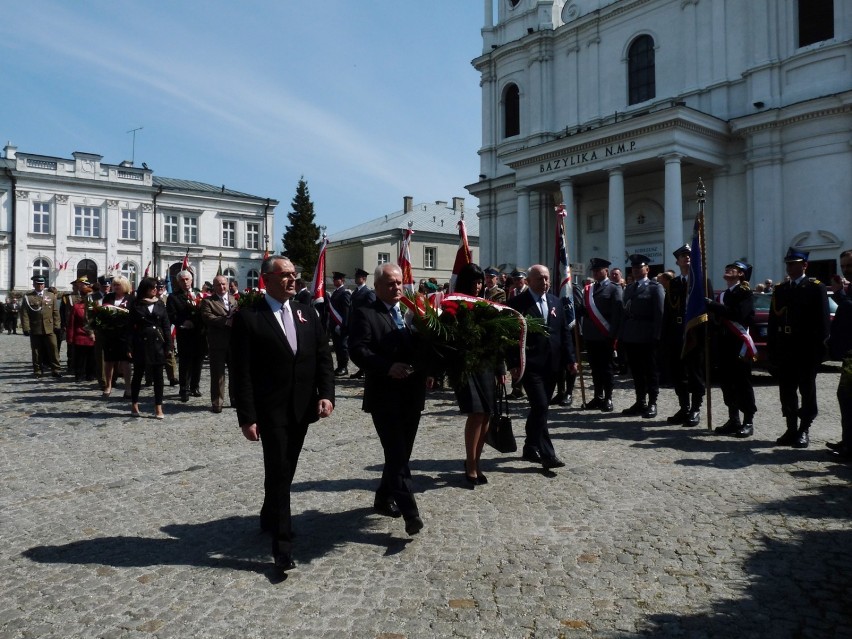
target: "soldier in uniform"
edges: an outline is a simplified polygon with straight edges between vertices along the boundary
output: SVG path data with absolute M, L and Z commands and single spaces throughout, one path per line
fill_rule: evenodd
M 659 373 L 657 363 L 657 351 L 661 335 L 665 293 L 662 284 L 648 277 L 650 258 L 639 254 L 634 254 L 629 257 L 633 282 L 626 287 L 623 295 L 624 313 L 619 335 L 619 347 L 624 349 L 634 383 L 636 399 L 633 405 L 621 412 L 626 415 L 640 415 L 646 420 L 657 416 L 657 408 L 656 403 L 659 391 Z
M 770 364 L 778 379 L 781 405 L 786 422 L 786 431 L 775 443 L 799 448 L 807 448 L 809 444 L 809 429 L 818 412 L 816 394 L 816 376 L 819 365 L 826 357 L 826 341 L 829 335 L 830 321 L 826 287 L 818 279 L 806 277 L 808 253 L 790 247 L 785 257 L 788 280 L 774 287 L 768 322 L 767 344 Z
M 690 286 L 691 246 L 685 245 L 673 252 L 680 274 L 672 279 L 668 286 L 663 318 L 663 334 L 664 347 L 663 352 L 666 359 L 667 369 L 673 384 L 680 408 L 675 414 L 667 418 L 668 423 L 692 427 L 697 426 L 700 420 L 700 412 L 705 392 L 705 366 L 703 341 L 683 354 L 686 309 Z
M 19 314 L 20 304 L 17 298 L 10 294 L 7 298 L 4 308 L 5 312 L 4 323 L 4 327 L 8 334 L 17 334 L 18 318 Z
M 348 331 L 349 317 L 352 304 L 350 291 L 346 289 L 344 285 L 346 276 L 344 273 L 335 271 L 333 275 L 333 284 L 335 288 L 330 297 L 330 305 L 328 317 L 328 331 L 332 338 L 337 366 L 334 372 L 335 376 L 347 375 L 349 358 L 348 349 Z
M 54 330 L 60 326 L 59 302 L 52 293 L 45 291 L 46 279 L 42 276 L 36 275 L 31 278 L 35 288 L 24 296 L 21 306 L 21 322 L 24 335 L 30 336 L 34 373 L 36 377 L 41 377 L 46 368 L 50 367 L 53 377 L 61 377 L 56 338 Z
M 502 303 L 506 301 L 506 292 L 498 285 L 497 278 L 499 273 L 495 268 L 489 267 L 484 270 L 485 282 L 484 299 L 499 303 Z
M 612 263 L 602 258 L 591 258 L 590 265 L 594 282 L 585 286 L 582 310 L 582 331 L 592 375 L 594 390 L 594 398 L 585 405 L 586 409 L 598 409 L 604 412 L 613 412 L 612 396 L 615 370 L 614 361 L 615 343 L 621 326 L 623 305 L 622 303 L 623 293 L 622 287 L 609 279 L 609 267 Z
M 715 346 L 713 350 L 716 356 L 724 402 L 728 409 L 729 419 L 724 425 L 715 429 L 715 433 L 743 438 L 753 435 L 753 419 L 756 409 L 751 373 L 753 359 L 756 351 L 748 332 L 754 316 L 753 295 L 747 281 L 751 271 L 751 266 L 741 261 L 736 261 L 725 266 L 724 279 L 728 288 L 721 292 L 716 301 L 707 300 L 707 311 L 714 317 L 715 337 Z M 740 413 L 744 414 L 740 422 Z

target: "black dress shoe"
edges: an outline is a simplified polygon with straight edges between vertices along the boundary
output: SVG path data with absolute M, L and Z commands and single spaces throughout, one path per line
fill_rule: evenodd
M 796 434 L 796 440 L 791 444 L 793 448 L 803 449 L 809 447 L 809 435 L 807 429 L 800 429 Z
M 688 427 L 694 427 L 699 425 L 700 419 L 700 409 L 691 409 L 688 413 L 687 421 L 682 425 Z
M 605 399 L 600 409 L 602 413 L 603 412 L 613 412 L 614 409 L 613 404 L 611 399 Z
M 297 567 L 293 560 L 291 555 L 287 554 L 284 555 L 280 555 L 274 559 L 275 568 L 282 571 L 292 570 Z
M 541 463 L 543 468 L 547 469 L 560 468 L 565 466 L 565 463 L 556 457 L 542 457 Z
M 622 410 L 621 413 L 625 415 L 640 415 L 644 413 L 648 408 L 647 404 L 638 401 L 634 403 L 634 404 L 627 408 Z
M 190 394 L 194 397 L 202 397 L 202 393 L 197 389 L 193 389 L 195 390 L 191 390 Z
M 417 515 L 409 517 L 405 517 L 405 530 L 407 534 L 412 535 L 416 534 L 424 528 L 424 523 L 421 518 Z
M 852 462 L 852 450 L 845 447 L 840 447 L 842 448 L 830 450 L 829 453 L 833 461 L 844 462 Z
M 350 375 L 350 379 L 358 379 L 364 377 L 364 371 L 359 369 L 354 373 Z
M 573 404 L 573 396 L 569 395 L 565 395 L 567 396 L 561 401 L 559 405 L 565 407 L 571 407 Z
M 601 409 L 604 403 L 604 399 L 599 397 L 594 397 L 593 399 L 585 404 L 584 408 L 590 410 L 597 409 Z
M 343 376 L 348 375 L 348 369 L 344 367 L 340 367 L 334 371 L 334 375 L 340 377 L 338 376 Z
M 753 436 L 753 424 L 750 422 L 744 422 L 739 430 L 734 433 L 734 436 L 738 438 L 745 438 Z
M 738 420 L 730 419 L 726 422 L 721 427 L 717 427 L 713 430 L 716 434 L 725 435 L 733 435 L 737 432 L 742 428 L 742 424 Z
M 564 394 L 558 393 L 555 396 L 549 400 L 549 405 L 561 405 L 564 400 Z
M 488 480 L 486 476 L 482 473 L 478 473 L 477 477 L 477 481 L 479 485 L 484 485 L 488 484 Z
M 826 442 L 826 447 L 833 451 L 840 451 L 845 449 L 843 442 L 835 442 L 837 443 L 830 442 Z
M 399 518 L 402 514 L 397 505 L 392 500 L 387 500 L 375 499 L 373 507 L 375 513 L 392 518 Z
M 541 456 L 538 451 L 532 448 L 524 447 L 522 453 L 522 459 L 534 463 L 541 463 Z
M 211 410 L 213 411 L 211 412 L 218 414 L 218 413 L 222 413 L 222 407 L 218 406 L 213 406 Z
M 672 424 L 681 424 L 685 423 L 688 418 L 690 412 L 687 408 L 681 407 L 675 414 L 671 416 L 666 419 L 667 423 Z
M 650 403 L 647 407 L 647 409 L 642 413 L 641 417 L 644 419 L 651 419 L 657 417 L 657 407 L 655 403 Z
M 173 387 L 174 386 L 178 385 L 178 383 L 179 383 L 177 379 L 170 379 L 169 382 L 169 386 Z
M 185 403 L 189 401 L 189 394 L 187 393 L 180 393 L 179 396 L 180 401 Z
M 798 435 L 797 431 L 792 429 L 787 429 L 783 435 L 776 440 L 776 445 L 791 446 L 797 441 Z

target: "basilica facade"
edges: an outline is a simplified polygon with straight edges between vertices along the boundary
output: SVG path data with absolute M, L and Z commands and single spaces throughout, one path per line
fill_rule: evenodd
M 837 0 L 484 0 L 483 52 L 472 63 L 482 76 L 482 136 L 480 176 L 467 190 L 479 200 L 481 263 L 550 264 L 554 251 L 555 205 L 565 205 L 567 243 L 576 278 L 582 277 L 590 257 L 603 257 L 620 267 L 634 251 L 650 256 L 657 269 L 674 267 L 673 250 L 689 241 L 699 205 L 696 194 L 699 177 L 706 188 L 706 254 L 708 273 L 720 280 L 722 266 L 738 258 L 754 264 L 754 281 L 784 277 L 783 257 L 789 245 L 810 252 L 811 273 L 823 278 L 837 271 L 838 252 L 852 246 L 852 3 Z

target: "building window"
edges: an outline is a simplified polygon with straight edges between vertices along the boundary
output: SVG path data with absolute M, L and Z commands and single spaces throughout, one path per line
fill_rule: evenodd
M 124 277 L 130 282 L 131 286 L 135 289 L 137 282 L 137 268 L 134 263 L 127 261 L 120 264 L 119 269 L 119 274 Z
M 248 223 L 246 226 L 246 249 L 258 250 L 259 246 L 260 228 L 259 224 L 253 223 Z
M 236 222 L 232 221 L 222 221 L 222 241 L 221 246 L 228 248 L 235 248 Z
M 50 207 L 49 203 L 35 202 L 33 205 L 33 233 L 46 234 L 50 234 Z
M 520 135 L 520 96 L 518 87 L 514 84 L 510 84 L 504 91 L 503 105 L 504 115 L 504 138 Z
M 641 35 L 631 45 L 628 52 L 629 100 L 630 105 L 646 101 L 655 98 L 655 54 L 653 38 L 647 35 Z
M 39 276 L 44 277 L 46 281 L 49 281 L 49 277 L 50 267 L 48 260 L 41 258 L 36 258 L 33 263 L 33 276 Z
M 436 247 L 424 247 L 424 268 L 429 269 L 436 269 L 436 257 L 437 251 Z
M 101 215 L 101 208 L 84 206 L 75 206 L 74 221 L 74 235 L 84 237 L 100 237 L 101 233 L 101 225 L 100 221 Z
M 258 287 L 259 277 L 257 270 L 252 269 L 247 272 L 246 278 L 246 287 L 250 289 L 254 289 Z
M 377 261 L 377 265 L 379 265 L 386 264 L 390 262 L 390 253 L 380 252 L 379 251 Z
M 227 278 L 229 282 L 231 281 L 235 281 L 236 279 L 236 272 L 231 268 L 227 268 L 223 270 L 223 276 Z
M 178 243 L 178 216 L 174 215 L 165 215 L 163 219 L 163 241 L 167 243 Z
M 798 0 L 798 46 L 803 47 L 807 45 L 831 39 L 834 37 L 834 0 Z
M 121 239 L 130 240 L 138 240 L 138 213 L 136 210 L 126 209 L 122 209 L 121 214 Z
M 198 217 L 190 217 L 188 216 L 183 218 L 183 243 L 188 244 L 198 244 Z
M 95 282 L 98 274 L 97 264 L 92 260 L 88 259 L 84 259 L 77 263 L 76 272 L 76 278 L 86 276 L 90 282 Z

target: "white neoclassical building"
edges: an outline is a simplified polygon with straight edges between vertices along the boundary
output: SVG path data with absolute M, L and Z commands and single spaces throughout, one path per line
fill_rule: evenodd
M 732 259 L 744 258 L 755 266 L 753 281 L 784 276 L 782 257 L 790 245 L 811 251 L 811 272 L 823 277 L 836 271 L 839 251 L 852 247 L 852 2 L 843 0 L 484 0 L 483 52 L 472 63 L 481 74 L 482 122 L 481 168 L 478 181 L 466 187 L 479 201 L 482 263 L 550 261 L 554 248 L 554 206 L 563 201 L 568 209 L 567 230 L 570 260 L 580 266 L 596 255 L 622 266 L 631 252 L 644 252 L 660 266 L 673 267 L 672 250 L 690 240 L 697 209 L 696 186 L 700 176 L 707 188 L 707 270 L 714 276 Z
M 135 284 L 148 269 L 150 275 L 176 274 L 188 252 L 189 263 L 196 275 L 196 285 L 212 280 L 221 264 L 224 274 L 239 281 L 242 287 L 256 285 L 262 256 L 273 233 L 273 213 L 278 201 L 194 181 L 155 176 L 152 170 L 126 162 L 116 165 L 104 163 L 98 154 L 75 152 L 70 159 L 21 152 L 9 143 L 0 159 L 0 295 L 31 288 L 31 277 L 38 273 L 59 289 L 66 289 L 77 276 L 125 275 Z

